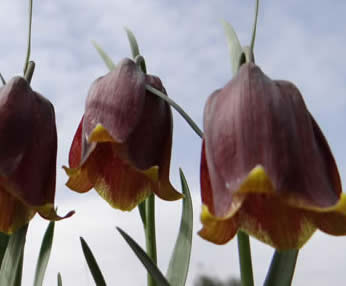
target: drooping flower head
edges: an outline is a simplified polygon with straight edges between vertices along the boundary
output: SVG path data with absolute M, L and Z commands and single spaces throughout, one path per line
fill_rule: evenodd
M 328 144 L 319 127 L 307 109 L 299 91 L 291 82 L 271 80 L 253 62 L 242 65 L 237 75 L 222 89 L 215 91 L 208 99 L 204 113 L 204 134 L 201 164 L 201 184 L 203 207 L 201 218 L 204 227 L 199 234 L 204 238 L 218 244 L 227 243 L 238 231 L 242 230 L 279 249 L 300 248 L 311 236 L 317 228 L 329 234 L 346 235 L 346 198 L 342 193 L 341 184 L 336 164 Z
M 54 107 L 47 99 L 32 90 L 28 82 L 23 77 L 14 77 L 5 85 L 0 88 L 0 211 L 0 232 L 11 233 L 26 223 L 38 212 L 42 217 L 52 220 L 60 219 L 54 209 L 56 170 L 57 140 Z M 71 216 L 74 212 L 70 212 L 65 217 Z
M 93 188 L 107 201 L 114 207 L 123 210 L 130 210 L 137 205 L 153 192 L 163 199 L 168 200 L 175 200 L 181 198 L 181 194 L 172 187 L 169 181 L 169 173 L 172 138 L 172 116 L 170 108 L 164 101 L 146 90 L 144 86 L 148 84 L 165 93 L 164 88 L 159 78 L 154 76 L 144 74 L 131 59 L 123 59 L 115 69 L 104 76 L 97 79 L 90 88 L 85 108 L 85 112 L 74 138 L 70 151 L 69 160 L 70 168 L 65 168 L 69 178 L 66 186 L 78 192 L 86 192 Z

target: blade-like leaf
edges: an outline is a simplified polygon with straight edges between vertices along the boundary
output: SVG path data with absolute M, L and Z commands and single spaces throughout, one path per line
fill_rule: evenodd
M 28 225 L 25 225 L 17 231 L 11 235 L 9 239 L 7 248 L 3 259 L 0 271 L 0 285 L 13 286 L 18 286 L 19 277 L 21 276 L 22 263 L 24 248 L 25 244 Z
M 133 59 L 140 55 L 139 47 L 137 42 L 136 38 L 131 30 L 126 27 L 125 28 L 125 29 L 129 42 Z M 141 61 L 141 63 L 140 65 L 143 72 L 146 73 L 147 71 L 145 63 L 145 61 Z
M 106 65 L 110 71 L 116 68 L 116 66 L 111 59 L 101 47 L 94 41 L 92 41 L 92 43 L 103 60 Z
M 235 75 L 239 69 L 240 61 L 242 53 L 242 48 L 238 38 L 235 31 L 231 25 L 227 22 L 223 20 L 222 22 L 224 27 L 225 32 L 227 39 L 228 46 L 231 59 L 232 68 L 232 72 L 234 76 Z
M 0 267 L 8 244 L 9 239 L 9 235 L 8 235 L 4 233 L 0 232 Z
M 125 29 L 128 39 L 130 46 L 133 59 L 137 57 L 136 56 L 140 55 L 140 53 L 137 41 L 132 31 L 126 27 L 125 28 Z
M 273 256 L 271 264 L 264 283 L 264 286 L 290 286 L 293 278 L 296 263 L 298 254 L 298 250 L 293 249 L 291 250 L 279 252 L 276 250 Z
M 15 280 L 14 285 L 17 286 L 21 286 L 22 280 L 23 263 L 24 257 L 24 249 L 21 254 L 20 261 L 19 260 L 19 265 Z
M 57 282 L 58 286 L 62 286 L 62 278 L 60 272 L 59 272 L 57 276 Z
M 148 255 L 145 252 L 130 236 L 121 229 L 118 226 L 117 229 L 122 236 L 131 248 L 153 278 L 159 286 L 168 286 L 170 285 L 164 276 L 158 268 L 152 261 Z
M 169 265 L 166 277 L 169 282 L 172 286 L 183 286 L 185 285 L 189 267 L 191 250 L 192 242 L 193 220 L 193 210 L 191 197 L 188 185 L 185 177 L 182 170 L 180 168 L 180 175 L 183 193 L 184 194 L 182 214 L 178 237 L 177 238 L 174 250 Z
M 102 273 L 92 252 L 85 240 L 81 237 L 80 238 L 83 252 L 92 275 L 95 282 L 97 286 L 101 286 L 106 285 L 106 283 L 102 274 Z
M 45 273 L 49 259 L 51 251 L 54 234 L 54 229 L 55 225 L 54 221 L 53 221 L 49 223 L 45 233 L 42 241 L 39 255 L 36 267 L 35 277 L 34 282 L 34 286 L 42 286 Z

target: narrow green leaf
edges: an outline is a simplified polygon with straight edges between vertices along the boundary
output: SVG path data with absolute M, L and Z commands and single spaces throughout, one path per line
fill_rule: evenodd
M 242 52 L 242 48 L 238 38 L 235 31 L 231 25 L 227 22 L 223 20 L 222 22 L 223 24 L 227 40 L 230 56 L 231 58 L 232 72 L 234 76 L 237 72 L 239 68 Z
M 37 263 L 34 281 L 34 286 L 42 286 L 45 273 L 49 259 L 52 247 L 52 245 L 54 234 L 54 229 L 55 225 L 54 221 L 53 221 L 49 223 L 43 238 Z
M 137 41 L 132 31 L 126 27 L 125 28 L 125 29 L 128 39 L 130 46 L 133 59 L 137 58 L 135 57 L 141 54 L 140 53 Z
M 104 286 L 107 284 L 106 283 L 102 274 L 102 273 L 92 252 L 85 240 L 81 237 L 80 238 L 83 252 L 90 270 L 94 280 L 97 286 Z
M 280 252 L 276 250 L 272 259 L 271 264 L 264 283 L 264 286 L 290 286 L 293 278 L 296 263 L 298 254 L 298 250 L 292 249 L 293 250 L 284 251 Z
M 145 87 L 147 91 L 148 91 L 161 98 L 162 99 L 175 109 L 184 119 L 190 126 L 201 139 L 203 137 L 203 133 L 202 131 L 189 115 L 184 111 L 182 107 L 178 105 L 174 100 L 159 90 L 155 88 L 150 85 L 146 85 Z
M 58 286 L 62 286 L 62 278 L 60 272 L 59 272 L 57 276 L 57 282 Z
M 134 59 L 139 55 L 140 55 L 139 47 L 135 36 L 131 30 L 126 27 L 125 28 L 125 29 L 129 42 L 133 59 Z M 141 63 L 141 67 L 143 72 L 146 73 L 147 71 L 145 63 L 145 61 L 142 61 Z
M 183 193 L 184 194 L 182 214 L 178 237 L 177 238 L 175 246 L 174 251 L 171 258 L 166 276 L 171 286 L 183 286 L 185 285 L 189 267 L 191 250 L 192 242 L 193 220 L 193 210 L 191 197 L 188 185 L 185 177 L 182 170 L 180 168 L 180 175 Z
M 27 224 L 11 235 L 9 239 L 8 244 L 2 263 L 0 271 L 0 285 L 13 286 L 18 286 L 18 277 L 21 276 L 23 255 L 26 238 L 27 228 L 28 230 L 28 224 Z
M 19 265 L 15 280 L 14 285 L 17 286 L 21 286 L 22 278 L 23 265 L 24 255 L 24 250 L 23 250 L 20 257 Z
M 168 286 L 170 285 L 164 276 L 158 268 L 152 261 L 148 255 L 145 252 L 128 234 L 124 232 L 121 228 L 117 227 L 117 229 L 122 236 L 131 248 L 153 278 L 159 286 Z
M 144 200 L 143 202 L 138 205 L 138 207 L 141 218 L 144 228 L 145 230 L 146 226 L 146 204 Z
M 0 232 L 0 267 L 8 244 L 9 239 L 9 235 L 8 235 L 4 233 Z
M 92 43 L 101 57 L 104 62 L 110 71 L 111 71 L 116 68 L 116 66 L 113 62 L 112 60 L 100 46 L 94 41 L 92 41 Z

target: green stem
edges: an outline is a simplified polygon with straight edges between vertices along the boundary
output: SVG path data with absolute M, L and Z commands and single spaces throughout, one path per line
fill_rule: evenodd
M 280 252 L 276 250 L 273 256 L 270 267 L 265 280 L 264 286 L 273 286 L 277 285 L 284 286 L 290 286 L 292 281 L 295 269 L 297 259 L 299 250 L 293 249 L 292 250 L 288 250 Z
M 28 82 L 30 85 L 31 81 L 35 68 L 35 63 L 33 61 L 29 61 L 28 66 L 25 73 L 24 77 Z
M 146 209 L 146 224 L 145 228 L 146 246 L 147 253 L 148 255 L 152 260 L 155 265 L 157 264 L 156 240 L 155 221 L 155 199 L 154 194 L 151 194 L 146 200 L 145 211 Z M 155 280 L 152 277 L 148 272 L 148 279 L 147 277 L 148 286 L 156 286 Z
M 241 231 L 239 231 L 237 236 L 238 240 L 238 250 L 240 263 L 240 267 L 242 286 L 254 286 L 253 275 L 251 257 L 251 252 L 250 247 L 249 236 L 245 233 Z
M 29 17 L 28 34 L 28 41 L 27 52 L 24 67 L 24 76 L 27 72 L 27 71 L 29 64 L 30 57 L 31 51 L 31 36 L 32 18 L 32 12 L 33 0 L 29 0 Z
M 147 90 L 156 95 L 165 101 L 175 109 L 186 121 L 196 133 L 198 136 L 202 138 L 203 137 L 203 133 L 201 130 L 197 125 L 191 118 L 181 107 L 165 94 L 160 91 L 149 85 L 146 85 L 146 90 Z

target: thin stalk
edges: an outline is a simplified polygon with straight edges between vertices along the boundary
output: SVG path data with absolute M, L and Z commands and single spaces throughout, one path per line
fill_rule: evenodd
M 153 87 L 149 85 L 145 85 L 146 89 L 147 90 L 156 95 L 165 101 L 175 109 L 186 121 L 199 137 L 203 138 L 203 133 L 199 127 L 197 125 L 191 118 L 181 107 L 165 94 Z
M 251 42 L 250 47 L 251 52 L 253 55 L 255 40 L 256 36 L 257 24 L 258 15 L 259 5 L 259 0 L 256 0 L 255 15 L 253 27 Z
M 145 211 L 146 209 L 146 224 L 145 228 L 146 246 L 147 253 L 148 255 L 152 260 L 154 264 L 157 264 L 156 238 L 155 221 L 155 199 L 154 194 L 151 194 L 146 200 Z M 152 277 L 148 272 L 147 282 L 147 286 L 156 286 L 155 280 Z
M 294 274 L 297 259 L 299 251 L 295 249 L 290 250 L 282 251 L 281 252 L 276 250 L 273 256 L 271 263 L 270 268 L 265 279 L 264 286 L 273 286 L 277 285 L 284 286 L 290 286 L 292 282 Z
M 24 76 L 27 72 L 27 71 L 29 64 L 30 57 L 31 51 L 31 36 L 32 18 L 32 12 L 33 0 L 29 0 L 29 17 L 28 34 L 28 41 L 27 52 L 24 67 Z
M 35 68 L 35 63 L 33 61 L 29 61 L 29 63 L 26 71 L 24 77 L 28 82 L 29 83 L 31 83 L 31 81 Z
M 240 267 L 242 286 L 252 286 L 254 285 L 253 274 L 251 258 L 251 252 L 250 247 L 249 236 L 245 233 L 241 231 L 239 231 L 237 236 L 238 242 L 238 250 L 240 263 Z

